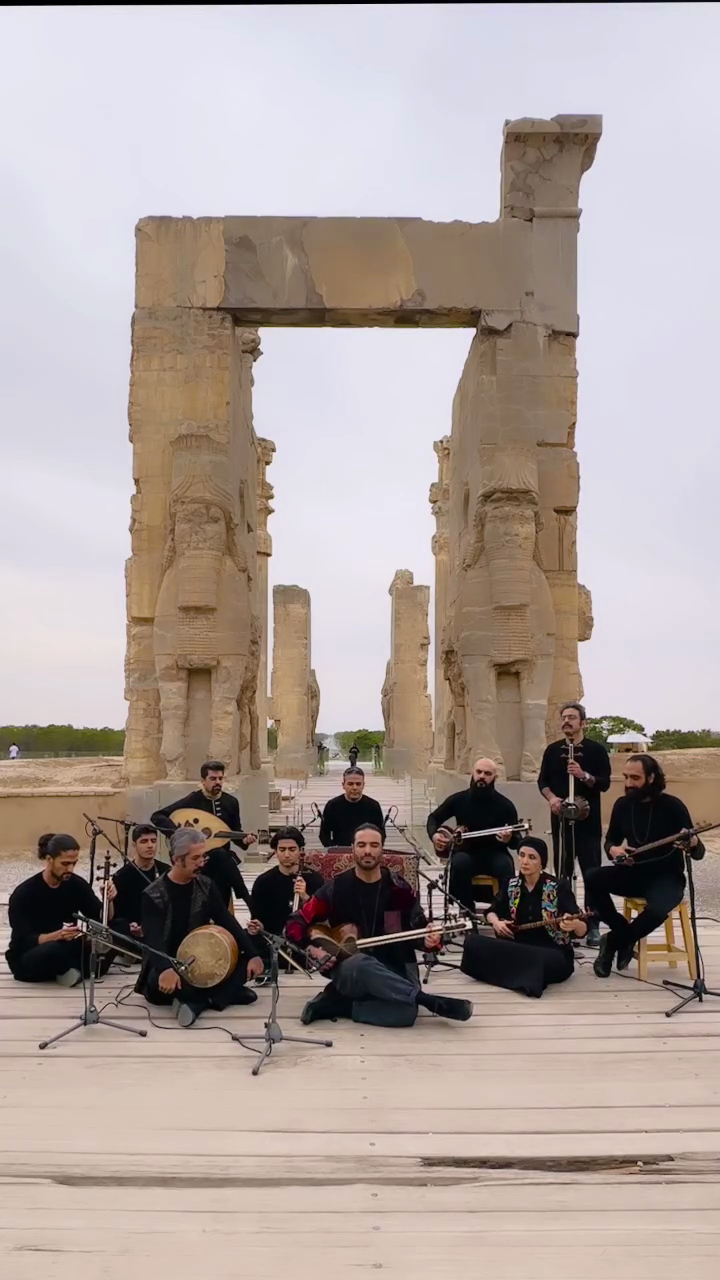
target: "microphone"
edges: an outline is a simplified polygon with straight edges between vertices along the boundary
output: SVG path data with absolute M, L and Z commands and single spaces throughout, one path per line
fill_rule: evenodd
M 389 823 L 395 826 L 395 817 L 399 814 L 398 806 L 394 804 L 391 804 L 388 809 L 383 819 L 383 825 L 385 826 Z
M 311 810 L 314 815 L 314 819 L 318 819 L 321 820 L 323 816 L 323 812 L 315 801 L 311 801 Z

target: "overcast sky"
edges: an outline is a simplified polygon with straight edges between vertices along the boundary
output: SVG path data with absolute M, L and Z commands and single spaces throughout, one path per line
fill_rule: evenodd
M 135 222 L 144 215 L 404 215 L 438 219 L 493 220 L 497 215 L 502 122 L 523 115 L 602 112 L 605 130 L 594 167 L 583 181 L 580 247 L 580 578 L 593 590 L 595 634 L 580 652 L 590 714 L 626 713 L 653 727 L 720 727 L 718 563 L 718 379 L 720 335 L 718 247 L 720 100 L 717 90 L 720 7 L 715 5 L 466 5 L 213 6 L 4 9 L 1 14 L 0 254 L 3 286 L 0 347 L 3 531 L 0 547 L 0 721 L 123 725 L 124 582 L 131 476 L 126 414 Z M 449 431 L 452 399 L 472 332 L 266 331 L 256 372 L 255 429 L 275 440 L 272 580 L 309 587 L 313 610 L 313 657 L 321 688 L 320 730 L 380 726 L 379 698 L 389 646 L 389 584 L 397 567 L 432 583 L 430 484 L 436 474 L 432 440 Z

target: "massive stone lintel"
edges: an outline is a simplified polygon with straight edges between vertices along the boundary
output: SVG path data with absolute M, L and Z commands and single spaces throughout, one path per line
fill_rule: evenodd
M 385 770 L 394 776 L 424 774 L 428 768 L 433 740 L 431 702 L 428 694 L 427 665 L 430 639 L 428 625 L 429 587 L 414 584 L 413 574 L 407 570 L 398 570 L 388 591 L 391 597 L 391 654 L 382 691 L 382 707 L 385 730 L 385 740 L 383 758 Z
M 308 590 L 295 585 L 276 585 L 273 590 L 274 636 L 271 696 L 271 712 L 277 732 L 277 750 L 275 760 L 275 773 L 278 778 L 306 778 L 312 771 L 315 764 L 314 738 L 319 708 L 320 695 L 316 677 L 311 665 L 311 605 Z

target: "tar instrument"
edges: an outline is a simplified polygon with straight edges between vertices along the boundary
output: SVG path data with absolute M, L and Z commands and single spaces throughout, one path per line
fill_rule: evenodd
M 475 831 L 468 831 L 463 828 L 439 828 L 451 834 L 455 843 L 461 844 L 465 841 L 495 836 L 507 831 L 520 836 L 526 836 L 532 829 L 532 820 L 523 820 L 515 824 L 508 824 L 490 829 Z
M 186 966 L 184 973 L 185 980 L 193 986 L 204 989 L 217 986 L 232 974 L 237 964 L 239 955 L 237 942 L 230 932 L 219 926 L 212 924 L 208 924 L 191 931 L 182 941 L 177 951 L 177 960 Z
M 176 810 L 170 815 L 170 821 L 174 822 L 177 828 L 190 828 L 198 831 L 205 837 L 206 843 L 205 853 L 208 853 L 223 846 L 229 842 L 241 841 L 245 840 L 245 833 L 229 831 L 222 819 L 205 811 L 188 808 Z
M 665 854 L 658 856 L 661 858 L 670 855 L 676 846 L 685 846 L 695 836 L 720 827 L 720 823 L 704 823 L 678 832 L 671 836 L 630 849 L 624 855 L 619 855 L 612 860 L 613 864 L 628 865 L 634 865 L 637 860 L 652 862 L 660 859 L 644 859 L 643 855 L 666 846 L 670 846 Z
M 561 915 L 545 918 L 541 920 L 519 925 L 513 925 L 513 929 L 515 933 L 519 933 L 542 928 L 549 924 L 559 927 L 563 919 L 568 919 L 572 921 L 582 921 L 586 922 L 596 918 L 595 913 L 591 912 L 581 912 L 565 916 Z
M 570 822 L 582 821 L 588 817 L 590 810 L 590 805 L 586 798 L 575 795 L 575 776 L 570 772 L 568 796 L 563 802 L 563 817 Z M 575 761 L 575 750 L 573 742 L 567 739 L 568 764 Z
M 445 935 L 466 932 L 472 929 L 474 924 L 469 920 L 456 921 L 449 920 L 441 922 L 433 921 L 421 928 L 367 938 L 358 939 L 354 932 L 355 926 L 347 924 L 333 927 L 321 924 L 312 925 L 309 930 L 310 944 L 318 945 L 327 953 L 329 958 L 338 962 L 350 955 L 375 946 L 384 946 L 422 938 L 432 934 Z

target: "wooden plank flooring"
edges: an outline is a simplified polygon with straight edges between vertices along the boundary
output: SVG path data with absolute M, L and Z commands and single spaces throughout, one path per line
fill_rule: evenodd
M 204 1016 L 193 1030 L 180 1031 L 167 1011 L 153 1009 L 151 1026 L 142 1001 L 134 995 L 106 1015 L 149 1032 L 145 1040 L 106 1027 L 83 1029 L 42 1054 L 36 1046 L 78 1016 L 82 992 L 22 985 L 0 970 L 0 1275 L 6 1280 L 118 1280 L 136 1272 L 161 1280 L 229 1280 L 246 1275 L 301 1280 L 338 1268 L 352 1276 L 445 1277 L 482 1270 L 497 1279 L 678 1280 L 684 1269 L 696 1280 L 716 1280 L 720 1254 L 720 999 L 665 1018 L 673 999 L 667 991 L 616 975 L 601 984 L 587 963 L 569 983 L 534 1002 L 474 983 L 455 971 L 432 974 L 432 988 L 473 998 L 476 1014 L 467 1026 L 421 1016 L 415 1028 L 393 1032 L 341 1023 L 301 1028 L 297 1014 L 317 984 L 297 974 L 284 978 L 279 1013 L 284 1032 L 334 1040 L 332 1049 L 282 1043 L 257 1079 L 249 1074 L 255 1056 L 216 1027 L 244 1035 L 260 1032 L 271 996 L 262 990 L 255 1006 Z M 701 933 L 709 983 L 720 987 L 720 929 L 707 924 Z M 114 971 L 98 988 L 98 1004 L 108 1004 L 134 979 Z M 659 963 L 650 969 L 653 984 L 673 974 Z

